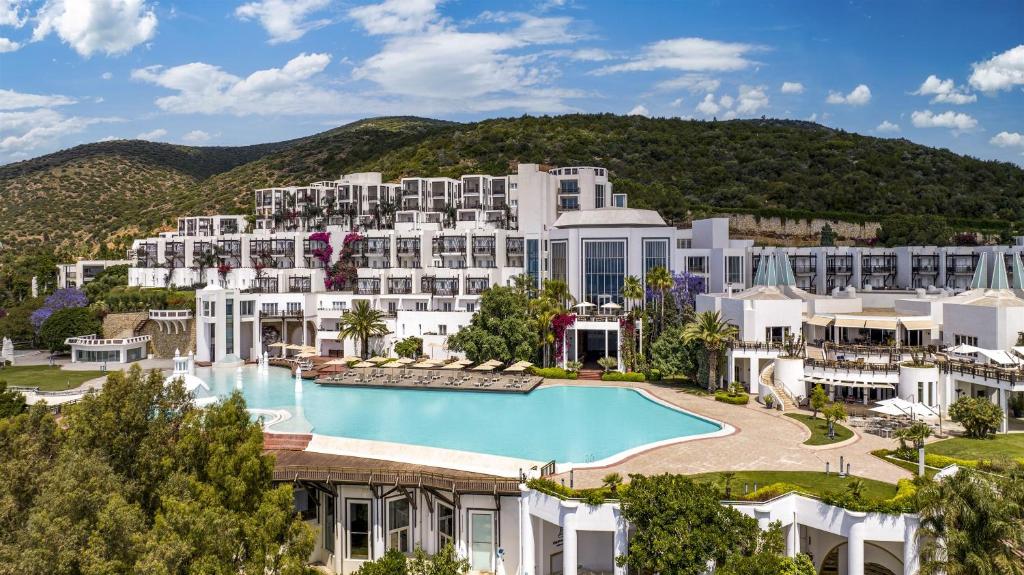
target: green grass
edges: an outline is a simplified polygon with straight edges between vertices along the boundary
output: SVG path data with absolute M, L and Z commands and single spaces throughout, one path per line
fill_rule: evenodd
M 803 443 L 806 445 L 825 445 L 838 443 L 854 436 L 853 432 L 848 428 L 838 423 L 834 424 L 835 438 L 831 440 L 828 436 L 828 427 L 823 417 L 815 419 L 812 416 L 794 413 L 785 413 L 784 415 L 800 422 L 811 431 L 812 436 Z
M 898 466 L 912 473 L 917 477 L 918 471 L 918 463 L 904 460 L 894 457 L 886 457 L 892 451 L 883 449 L 870 452 L 875 456 L 887 462 Z M 935 468 L 925 465 L 925 477 L 930 479 L 940 470 Z
M 703 396 L 707 396 L 711 395 L 704 386 L 700 385 L 684 375 L 664 376 L 660 381 L 657 382 L 682 392 L 694 395 Z
M 948 439 L 929 444 L 925 447 L 927 452 L 962 459 L 973 460 L 1007 458 L 1024 458 L 1024 434 L 1016 433 L 1012 434 L 1002 434 L 986 439 L 974 439 L 961 437 Z
M 841 478 L 834 472 L 826 476 L 823 472 L 797 471 L 737 471 L 732 482 L 733 497 L 743 496 L 744 484 L 748 485 L 749 491 L 753 491 L 755 482 L 759 488 L 775 483 L 786 483 L 795 485 L 807 493 L 820 496 L 830 492 L 843 492 L 851 477 Z M 897 489 L 895 485 L 871 479 L 861 478 L 865 485 L 863 496 L 867 499 L 880 500 L 889 499 L 895 496 Z M 698 481 L 714 482 L 720 489 L 724 485 L 723 472 L 711 472 L 691 476 Z
M 36 387 L 44 391 L 56 391 L 74 388 L 91 379 L 105 375 L 100 371 L 62 371 L 59 366 L 14 366 L 0 369 L 0 381 L 6 381 L 9 386 Z

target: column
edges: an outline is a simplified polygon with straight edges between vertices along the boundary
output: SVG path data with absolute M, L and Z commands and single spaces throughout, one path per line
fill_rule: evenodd
M 999 400 L 999 405 L 1002 415 L 1000 425 L 1000 433 L 1008 433 L 1008 390 L 1000 388 L 998 390 Z
M 621 516 L 621 511 L 616 511 L 616 529 L 614 533 L 613 559 L 626 554 L 628 549 L 628 524 L 623 516 Z M 613 569 L 613 575 L 627 575 L 627 568 L 615 563 Z
M 523 575 L 534 575 L 538 572 L 536 568 L 537 559 L 534 547 L 535 543 L 533 529 L 532 517 L 530 511 L 528 496 L 530 490 L 524 485 L 520 485 L 520 532 L 519 536 L 521 548 L 520 565 L 521 565 L 520 572 Z
M 759 389 L 760 375 L 760 365 L 759 358 L 755 357 L 751 357 L 748 365 L 749 387 L 749 392 L 756 395 Z
M 562 527 L 563 535 L 563 568 L 562 575 L 577 575 L 577 552 L 578 548 L 576 526 L 576 507 L 579 503 L 573 502 L 571 504 L 567 503 L 563 503 Z
M 919 542 L 918 537 L 919 519 L 908 515 L 904 515 L 905 524 L 903 554 L 903 575 L 916 575 L 919 569 Z
M 732 354 L 727 351 L 726 353 L 727 357 L 727 369 L 726 376 L 729 382 L 735 381 L 736 377 L 735 373 L 736 371 L 735 366 L 736 358 L 732 356 Z
M 864 547 L 866 526 L 863 522 L 863 513 L 860 513 L 856 523 L 851 525 L 848 536 L 847 565 L 847 575 L 864 575 Z
M 800 548 L 799 525 L 796 518 L 796 514 L 794 511 L 793 520 L 786 541 L 786 555 L 791 558 L 796 556 L 800 552 Z
M 375 559 L 382 557 L 385 551 L 384 547 L 385 543 L 382 523 L 384 510 L 382 499 L 374 499 L 371 507 L 374 511 L 372 514 L 372 528 L 373 544 L 371 553 L 371 557 Z

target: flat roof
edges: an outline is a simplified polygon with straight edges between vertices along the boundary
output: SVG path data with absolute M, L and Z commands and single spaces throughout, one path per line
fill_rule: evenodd
M 553 225 L 557 228 L 592 227 L 664 227 L 668 225 L 657 211 L 631 208 L 606 207 L 602 208 L 563 212 Z

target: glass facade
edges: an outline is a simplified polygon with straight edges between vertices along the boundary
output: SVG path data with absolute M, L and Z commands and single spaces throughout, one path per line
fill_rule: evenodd
M 626 240 L 588 240 L 583 243 L 584 259 L 583 279 L 584 289 L 584 300 L 597 305 L 601 305 L 610 301 L 622 304 L 623 300 L 621 292 L 626 268 Z
M 725 258 L 726 266 L 726 277 L 725 279 L 727 283 L 743 283 L 744 281 L 743 275 L 744 259 L 742 256 L 728 256 Z
M 601 208 L 605 207 L 605 188 L 603 184 L 595 184 L 595 208 Z
M 226 321 L 225 338 L 225 354 L 234 354 L 234 331 L 233 327 L 234 323 L 234 299 L 227 299 L 225 303 L 225 317 Z
M 657 267 L 661 267 L 670 271 L 669 254 L 669 244 L 667 239 L 649 239 L 644 241 L 643 247 L 644 267 L 644 272 L 645 276 L 651 270 Z
M 527 239 L 526 244 L 527 252 L 526 273 L 532 277 L 536 285 L 539 286 L 540 278 L 540 245 L 538 239 Z
M 370 559 L 370 506 L 369 501 L 348 501 L 348 557 L 352 559 Z
M 552 241 L 550 245 L 550 252 L 549 256 L 551 261 L 550 266 L 550 278 L 556 280 L 567 281 L 567 241 Z

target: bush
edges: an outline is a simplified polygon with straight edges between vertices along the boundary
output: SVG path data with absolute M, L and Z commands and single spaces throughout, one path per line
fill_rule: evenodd
M 101 329 L 101 324 L 90 308 L 81 307 L 77 308 L 68 308 L 56 311 L 44 322 L 40 330 L 40 340 L 50 352 L 68 351 L 69 347 L 65 343 L 66 338 L 93 334 L 99 335 Z
M 959 423 L 964 427 L 967 437 L 976 438 L 985 438 L 995 433 L 1002 422 L 1003 414 L 1001 409 L 986 398 L 962 397 L 949 406 L 949 414 L 952 421 Z
M 559 367 L 542 368 L 534 367 L 530 369 L 532 374 L 547 379 L 568 379 L 573 380 L 577 379 L 577 373 L 568 371 Z
M 730 394 L 728 391 L 720 390 L 715 393 L 715 400 L 721 402 L 734 405 L 746 405 L 750 399 L 749 394 L 745 393 Z
M 423 341 L 421 338 L 414 336 L 410 336 L 398 342 L 394 346 L 394 352 L 400 357 L 415 359 L 422 354 L 422 347 Z
M 663 373 L 659 369 L 655 368 L 649 368 L 645 374 L 647 381 L 661 381 L 663 377 Z
M 602 374 L 601 381 L 617 381 L 638 382 L 642 382 L 646 381 L 646 377 L 644 373 L 628 372 L 624 373 L 620 372 L 609 372 Z
M 782 482 L 777 482 L 765 486 L 742 496 L 741 500 L 752 501 L 766 501 L 793 492 L 799 492 L 803 491 L 800 487 L 793 484 Z

